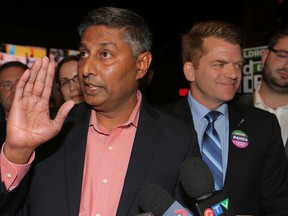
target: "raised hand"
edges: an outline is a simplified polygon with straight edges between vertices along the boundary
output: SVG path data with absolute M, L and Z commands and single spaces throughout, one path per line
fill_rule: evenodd
M 4 147 L 4 153 L 9 161 L 20 164 L 27 162 L 36 148 L 56 135 L 60 131 L 64 121 L 69 112 L 74 105 L 74 101 L 68 101 L 61 106 L 55 119 L 51 120 L 49 112 L 49 101 L 52 89 L 55 65 L 45 56 L 41 59 L 36 60 L 31 69 L 26 70 L 20 79 L 17 85 L 14 100 L 8 117 L 6 141 Z

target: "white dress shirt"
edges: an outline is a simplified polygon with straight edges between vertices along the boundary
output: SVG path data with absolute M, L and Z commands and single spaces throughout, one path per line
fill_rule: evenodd
M 254 106 L 267 111 L 276 115 L 277 118 L 281 128 L 281 133 L 284 145 L 285 147 L 288 136 L 288 104 L 281 106 L 276 109 L 273 109 L 264 104 L 263 100 L 260 95 L 259 92 L 259 90 L 261 83 L 256 87 L 254 94 Z

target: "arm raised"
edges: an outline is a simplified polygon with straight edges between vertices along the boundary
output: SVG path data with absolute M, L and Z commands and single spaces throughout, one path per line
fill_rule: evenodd
M 74 104 L 74 101 L 68 101 L 63 104 L 59 110 L 54 120 L 50 119 L 49 104 L 52 88 L 55 66 L 53 62 L 49 62 L 49 58 L 45 56 L 41 59 L 36 60 L 31 69 L 27 69 L 20 79 L 17 85 L 15 95 L 11 109 L 9 113 L 7 124 L 7 133 L 4 148 L 4 153 L 8 160 L 14 163 L 21 164 L 27 163 L 32 154 L 37 147 L 55 136 L 61 130 L 64 121 Z

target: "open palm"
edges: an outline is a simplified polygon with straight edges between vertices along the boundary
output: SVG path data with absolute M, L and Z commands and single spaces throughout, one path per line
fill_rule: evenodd
M 7 133 L 5 145 L 5 154 L 7 158 L 12 160 L 12 162 L 25 163 L 29 158 L 33 152 L 38 146 L 52 138 L 59 132 L 68 113 L 75 103 L 73 101 L 69 101 L 63 104 L 59 110 L 54 120 L 50 119 L 49 108 L 49 102 L 51 94 L 54 72 L 54 63 L 50 63 L 48 57 L 43 57 L 42 59 L 36 60 L 31 69 L 25 71 L 18 83 L 16 88 L 15 97 L 8 117 L 7 126 Z

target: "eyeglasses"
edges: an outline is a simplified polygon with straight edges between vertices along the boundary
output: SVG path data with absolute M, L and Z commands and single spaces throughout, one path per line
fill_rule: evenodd
M 283 61 L 287 61 L 288 59 L 288 51 L 282 50 L 276 50 L 272 48 L 269 48 L 269 50 L 271 50 L 276 56 L 279 60 Z
M 0 84 L 0 88 L 7 90 L 12 89 L 10 88 L 14 85 L 15 87 L 16 85 L 17 84 L 19 80 L 14 81 L 16 82 L 9 81 L 5 81 Z
M 69 79 L 65 78 L 61 79 L 60 82 L 60 86 L 61 88 L 65 88 L 69 86 L 69 85 L 72 80 L 72 83 L 77 84 L 79 84 L 79 80 L 78 75 L 75 75 L 75 76 Z

